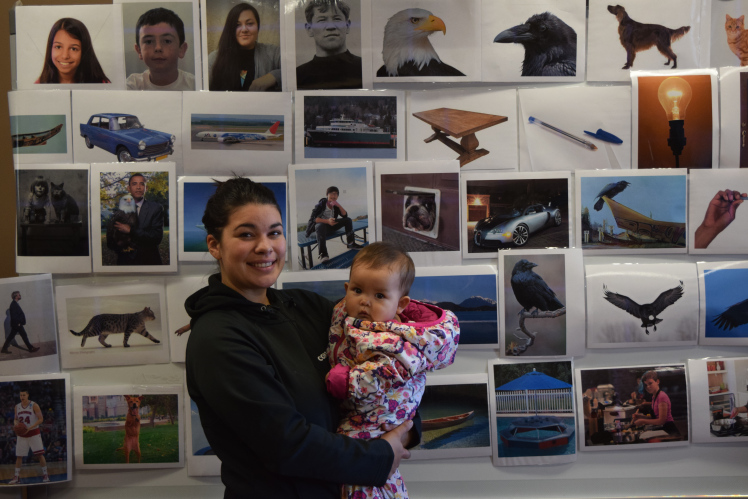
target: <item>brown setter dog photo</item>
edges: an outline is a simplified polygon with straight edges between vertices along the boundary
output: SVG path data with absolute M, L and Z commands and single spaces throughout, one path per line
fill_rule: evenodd
M 632 68 L 637 52 L 647 50 L 655 45 L 661 54 L 667 58 L 665 65 L 669 65 L 671 60 L 673 61 L 672 69 L 677 69 L 677 57 L 671 48 L 671 43 L 676 41 L 689 32 L 691 26 L 684 26 L 674 30 L 658 24 L 646 24 L 635 21 L 629 17 L 624 7 L 620 5 L 613 6 L 609 5 L 606 9 L 617 17 L 619 24 L 618 30 L 621 43 L 627 53 L 627 60 L 622 69 Z
M 138 463 L 141 463 L 141 452 L 139 439 L 141 426 L 140 407 L 143 397 L 125 396 L 128 408 L 125 425 L 125 435 L 123 447 L 117 450 L 123 449 L 125 456 L 125 463 L 129 463 L 129 458 L 132 451 L 136 453 Z

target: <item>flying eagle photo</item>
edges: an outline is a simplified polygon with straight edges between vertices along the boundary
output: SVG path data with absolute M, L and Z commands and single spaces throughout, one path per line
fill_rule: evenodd
M 603 283 L 604 299 L 642 321 L 641 327 L 645 329 L 645 334 L 650 335 L 648 328 L 652 326 L 655 332 L 657 329 L 656 325 L 664 320 L 657 317 L 668 307 L 680 299 L 683 295 L 683 281 L 680 281 L 680 285 L 674 288 L 665 291 L 660 294 L 654 302 L 642 305 L 639 304 L 627 296 L 609 291 Z
M 577 35 L 574 29 L 557 17 L 549 12 L 544 12 L 530 17 L 523 23 L 500 32 L 494 39 L 494 43 L 515 43 L 523 45 L 525 54 L 523 62 L 521 76 L 542 76 L 546 77 L 561 76 L 576 76 L 577 42 Z
M 712 319 L 712 323 L 720 329 L 725 330 L 732 330 L 748 323 L 748 299 L 734 304 Z
M 444 21 L 427 10 L 418 8 L 403 9 L 390 17 L 385 26 L 382 52 L 384 64 L 377 71 L 376 76 L 381 77 L 408 76 L 430 76 L 434 77 L 465 76 L 461 71 L 443 62 L 429 40 L 429 36 L 440 30 L 446 36 L 446 26 Z

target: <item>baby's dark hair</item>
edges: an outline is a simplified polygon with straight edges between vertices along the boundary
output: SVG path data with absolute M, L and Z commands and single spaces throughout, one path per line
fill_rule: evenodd
M 356 266 L 360 266 L 377 269 L 382 268 L 389 268 L 400 273 L 400 288 L 403 297 L 408 295 L 415 276 L 415 266 L 410 256 L 399 248 L 391 243 L 379 241 L 368 245 L 358 252 L 354 258 L 351 267 L 351 273 Z
M 226 181 L 215 181 L 217 187 L 215 192 L 208 200 L 202 220 L 207 233 L 220 241 L 222 229 L 227 225 L 229 217 L 234 210 L 248 204 L 272 205 L 282 214 L 280 207 L 272 191 L 265 186 L 246 178 L 236 176 Z
M 350 7 L 344 0 L 308 0 L 305 9 L 305 16 L 307 23 L 311 23 L 314 13 L 314 9 L 318 8 L 324 12 L 325 11 L 330 8 L 334 8 L 344 14 L 346 20 L 349 20 Z
M 173 11 L 162 7 L 158 7 L 150 10 L 141 15 L 137 21 L 135 34 L 136 36 L 136 43 L 139 47 L 139 38 L 141 26 L 153 26 L 162 23 L 168 24 L 175 29 L 178 35 L 180 47 L 185 41 L 185 33 L 184 24 L 180 17 Z

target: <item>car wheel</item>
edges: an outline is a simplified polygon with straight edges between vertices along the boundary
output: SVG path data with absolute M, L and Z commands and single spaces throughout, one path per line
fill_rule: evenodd
M 84 136 L 85 143 L 87 148 L 92 149 L 94 148 L 94 146 L 91 142 L 89 137 L 88 136 Z
M 512 233 L 512 237 L 513 241 L 516 246 L 522 246 L 526 244 L 529 238 L 529 231 L 527 226 L 523 224 L 519 224 Z
M 555 226 L 560 226 L 562 223 L 562 217 L 560 213 L 561 212 L 557 212 L 554 218 L 554 222 Z
M 129 162 L 133 160 L 133 159 L 126 147 L 122 146 L 120 146 L 117 150 L 117 157 L 120 162 Z

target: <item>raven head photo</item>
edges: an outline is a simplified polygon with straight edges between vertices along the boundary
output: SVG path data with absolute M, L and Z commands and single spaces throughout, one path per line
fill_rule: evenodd
M 521 259 L 515 265 L 512 271 L 511 279 L 510 283 L 516 299 L 522 306 L 524 311 L 530 312 L 531 309 L 536 308 L 533 312 L 535 315 L 539 311 L 553 311 L 564 308 L 564 304 L 560 302 L 555 293 L 547 284 L 540 275 L 536 274 L 533 270 L 538 265 L 525 259 Z
M 421 194 L 417 195 L 408 195 L 405 200 L 403 219 L 403 227 L 419 231 L 427 232 L 432 230 L 436 223 L 436 211 L 435 196 L 427 194 Z
M 523 45 L 525 54 L 522 66 L 522 76 L 576 76 L 577 42 L 577 35 L 574 29 L 549 12 L 532 15 L 525 23 L 504 30 L 493 39 L 494 43 L 515 43 Z
M 605 196 L 611 199 L 624 190 L 630 185 L 630 182 L 622 180 L 621 181 L 607 184 L 601 190 L 596 197 L 597 200 L 593 207 L 596 211 L 600 211 L 603 207 L 604 203 L 603 196 Z
M 680 299 L 683 295 L 683 281 L 679 281 L 681 285 L 665 291 L 660 294 L 654 302 L 642 305 L 639 304 L 627 296 L 609 291 L 603 283 L 604 296 L 605 300 L 635 317 L 641 320 L 641 327 L 645 329 L 645 334 L 650 335 L 648 327 L 653 327 L 654 331 L 658 331 L 656 325 L 664 320 L 657 317 L 668 307 Z
M 382 52 L 384 63 L 377 72 L 377 77 L 396 76 L 466 76 L 462 72 L 447 64 L 443 63 L 428 38 L 437 31 L 441 31 L 446 36 L 446 26 L 443 20 L 427 10 L 418 8 L 410 8 L 398 12 L 389 18 L 385 26 Z

